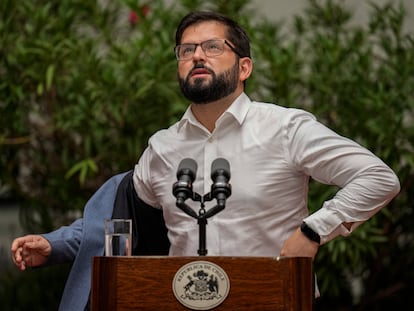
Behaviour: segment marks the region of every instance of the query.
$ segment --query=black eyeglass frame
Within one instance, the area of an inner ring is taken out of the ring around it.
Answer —
[[[205,49],[203,48],[203,44],[213,41],[220,41],[227,45],[235,54],[241,58],[243,58],[242,57],[235,47],[234,47],[225,39],[209,39],[211,40],[207,40],[200,43],[189,43],[176,45],[174,48],[174,52],[178,61],[188,60],[191,59],[192,56],[188,58],[182,59],[179,58],[178,53],[178,49],[183,46],[194,46],[194,53],[192,54],[193,56],[198,46],[200,46],[204,53],[207,55]],[[214,56],[218,56],[223,54],[224,52],[224,48],[223,51],[219,54],[214,55]]]

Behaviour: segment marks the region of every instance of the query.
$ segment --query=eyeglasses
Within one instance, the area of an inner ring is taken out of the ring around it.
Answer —
[[[191,59],[195,53],[195,52],[199,45],[207,57],[211,57],[218,56],[224,53],[225,45],[229,46],[231,50],[235,53],[240,57],[241,56],[235,49],[227,40],[223,39],[215,39],[211,40],[204,41],[198,44],[194,44],[190,43],[177,45],[174,49],[176,56],[177,60],[181,61]]]

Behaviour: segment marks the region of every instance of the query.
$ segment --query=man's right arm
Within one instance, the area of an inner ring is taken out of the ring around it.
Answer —
[[[56,230],[42,235],[51,245],[51,252],[45,264],[46,265],[64,263],[73,261],[77,254],[79,250],[80,244],[82,239],[83,229],[83,217],[74,221],[71,225],[67,226],[63,226]]]
[[[79,249],[82,236],[83,219],[78,219],[69,226],[64,226],[52,232],[39,235],[30,234],[14,239],[11,246],[12,258],[15,265],[22,271],[26,269],[26,267],[36,267],[73,261]]]

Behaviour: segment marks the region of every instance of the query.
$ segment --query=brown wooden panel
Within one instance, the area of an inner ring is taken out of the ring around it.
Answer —
[[[230,280],[230,291],[226,300],[213,310],[236,310],[241,311],[248,310],[305,311],[312,310],[313,298],[313,280],[312,263],[310,258],[284,258],[280,259],[268,257],[217,257],[211,256],[189,257],[147,256],[149,257],[94,257],[93,262],[91,303],[93,311],[118,310],[189,310],[175,298],[172,288],[173,279],[176,273],[184,265],[194,261],[208,261],[221,267],[227,274]]]

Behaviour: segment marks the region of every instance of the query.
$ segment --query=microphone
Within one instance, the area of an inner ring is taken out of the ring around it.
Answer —
[[[188,158],[184,158],[180,163],[177,172],[177,176],[178,181],[173,184],[173,194],[177,199],[177,204],[182,204],[188,198],[193,196],[192,184],[195,180],[197,168],[197,164],[194,159]]]
[[[224,207],[226,199],[231,195],[231,185],[229,184],[230,176],[230,167],[229,163],[226,159],[222,158],[217,158],[212,162],[211,171],[211,178],[213,181],[211,188],[211,193],[212,197],[216,198],[218,205]]]

